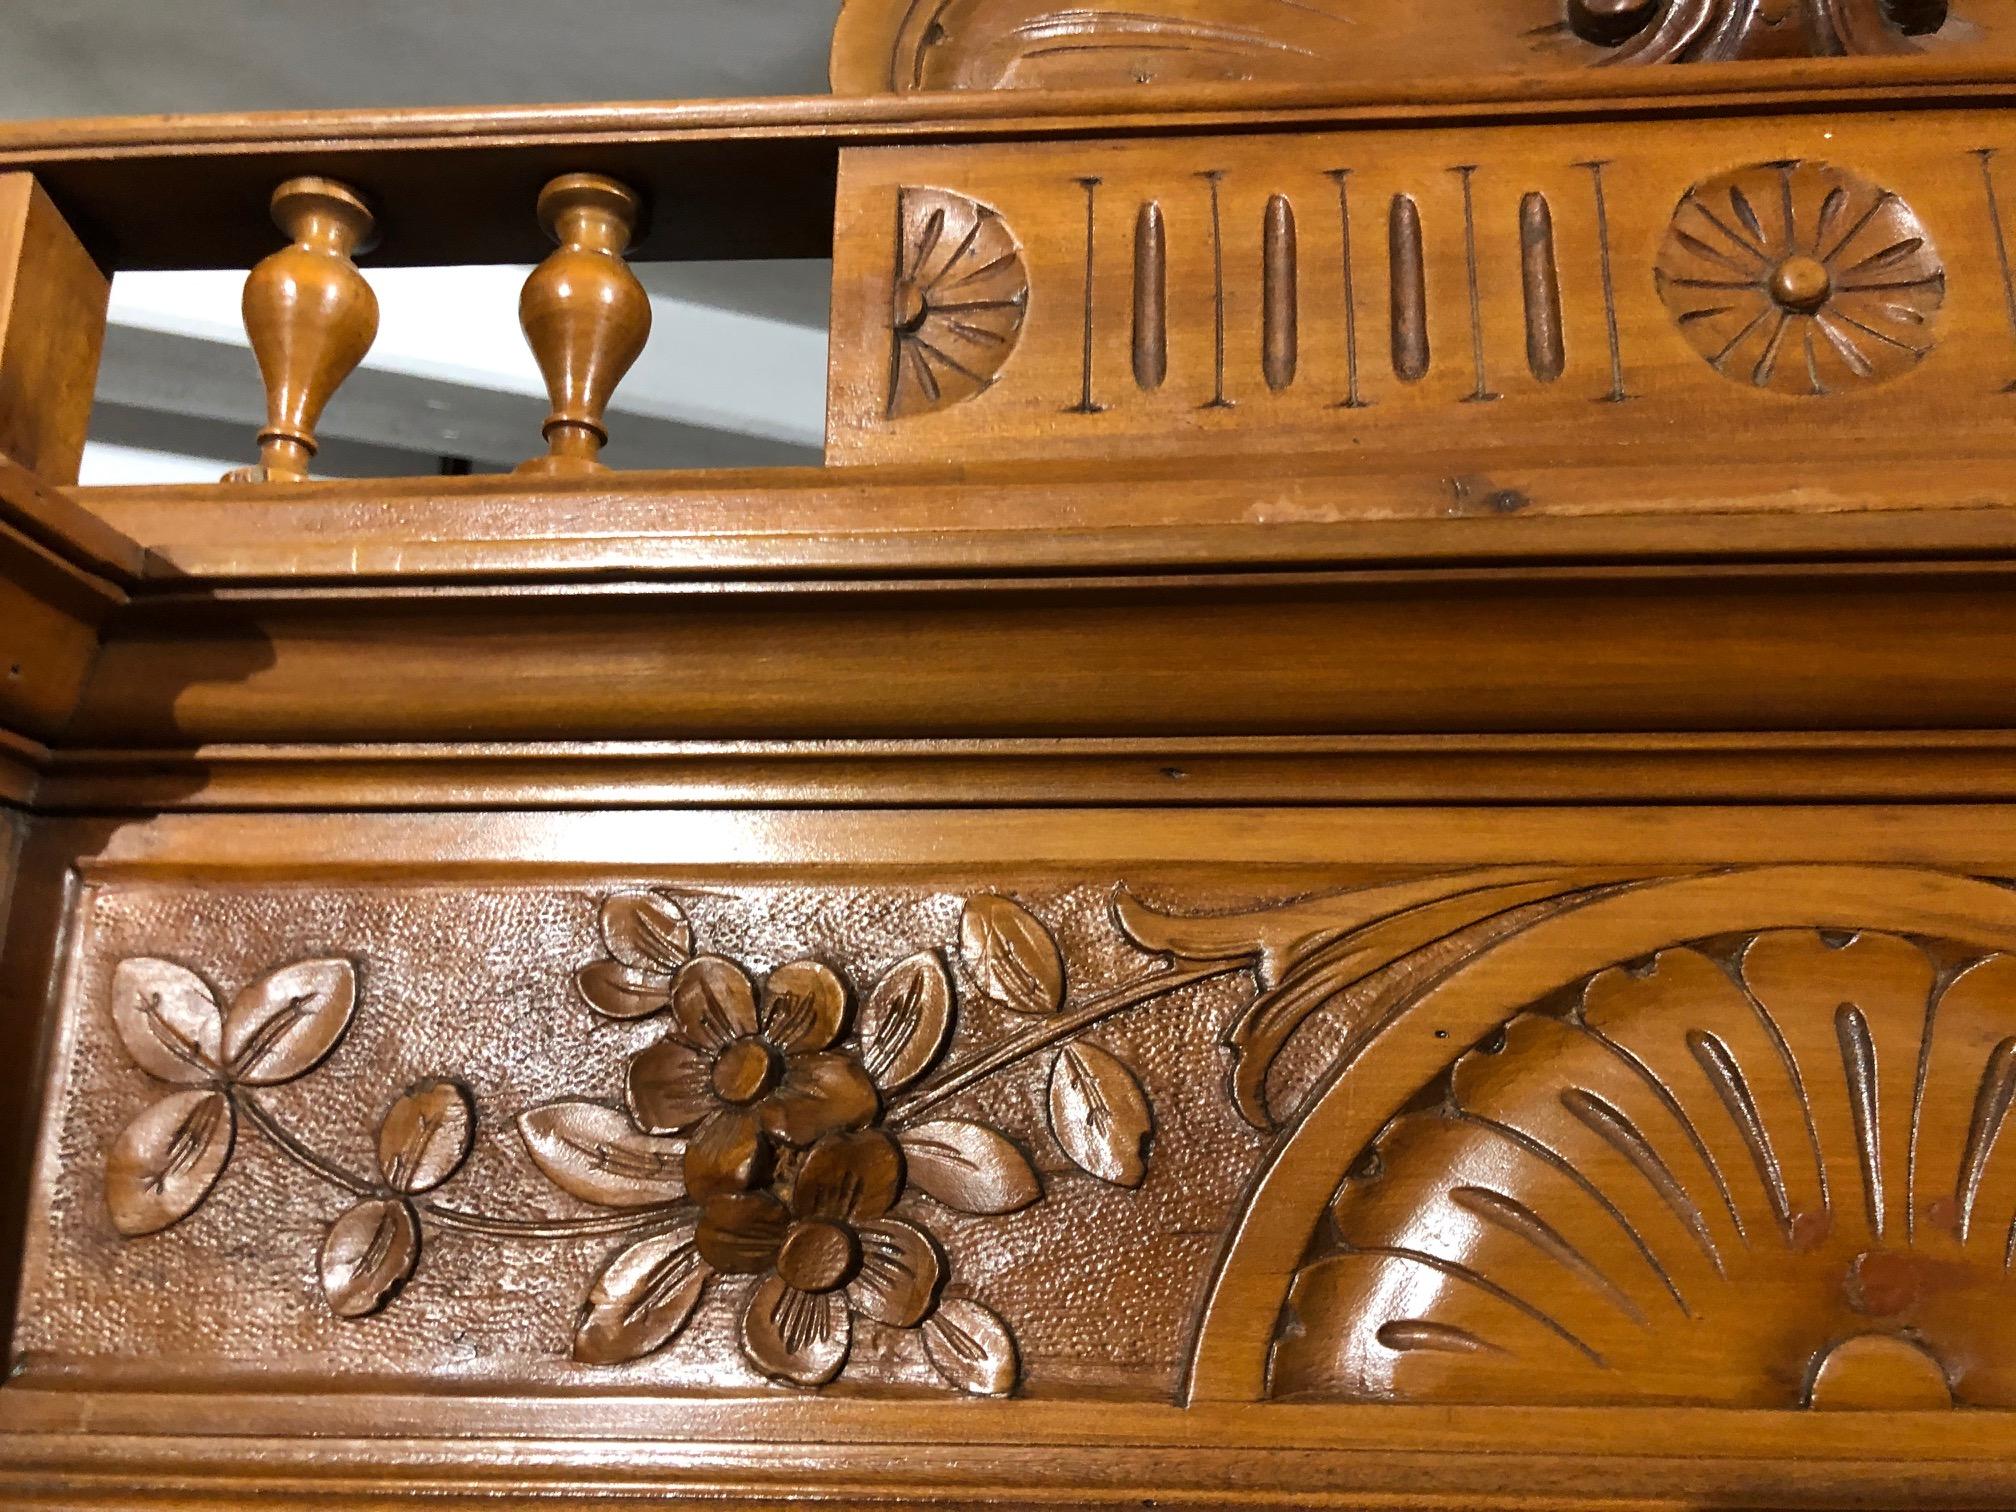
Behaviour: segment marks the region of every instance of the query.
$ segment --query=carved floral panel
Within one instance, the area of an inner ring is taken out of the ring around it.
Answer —
[[[680,1388],[1120,1392],[1208,1399],[1674,1402],[1751,1406],[2009,1406],[2016,1340],[2007,1336],[2016,1218],[2008,1115],[2016,1098],[2016,891],[2003,882],[1907,867],[1575,868],[1535,865],[1341,879],[1326,888],[1244,892],[1116,877],[1075,885],[233,890],[122,884],[90,893],[70,980],[18,1340],[24,1365],[45,1370],[301,1373]]]

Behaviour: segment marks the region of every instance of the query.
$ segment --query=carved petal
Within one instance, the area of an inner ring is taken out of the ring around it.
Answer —
[[[900,1137],[910,1184],[945,1205],[966,1213],[996,1215],[1019,1211],[1041,1198],[1041,1183],[1026,1156],[1005,1136],[983,1125],[960,1120],[943,1120],[910,1127]]]
[[[1046,927],[1018,903],[996,894],[970,899],[961,918],[961,946],[967,967],[984,995],[1014,1012],[1033,1015],[1055,1013],[1063,1003],[1064,967],[1060,951]]]
[[[892,1208],[903,1187],[903,1160],[893,1140],[879,1131],[828,1135],[812,1148],[796,1176],[790,1205],[797,1216],[866,1221],[880,1218]]]
[[[765,983],[762,1010],[762,1034],[769,1042],[789,1054],[825,1050],[839,1037],[847,1017],[848,997],[846,986],[831,969],[815,961],[798,961],[777,968]]]
[[[733,962],[719,956],[703,955],[694,957],[678,973],[673,982],[673,1007],[684,1038],[702,1049],[717,1049],[738,1038],[755,1034],[759,1025],[754,989],[746,973]]]
[[[1139,1186],[1146,1173],[1146,1146],[1152,1131],[1152,1116],[1147,1100],[1132,1072],[1109,1053],[1089,1043],[1080,1042],[1063,1047],[1053,1064],[1049,1094],[1051,1126],[1062,1148],[1078,1167],[1106,1182],[1127,1187]]]
[[[430,1191],[447,1181],[467,1158],[474,1132],[474,1110],[469,1093],[459,1085],[442,1079],[415,1084],[395,1102],[380,1126],[378,1150],[381,1171],[392,1190],[409,1195]]]
[[[268,975],[239,992],[224,1025],[222,1050],[226,1067],[235,1080],[252,1086],[270,1086],[289,1081],[309,1071],[331,1052],[349,1024],[356,1000],[355,970],[348,961],[330,959],[298,962]]]
[[[666,974],[637,970],[613,960],[601,960],[581,968],[574,979],[577,992],[592,1010],[606,1017],[619,1020],[635,1020],[649,1017],[665,1009],[671,1003],[671,981]]]
[[[791,1058],[780,1084],[762,1106],[763,1125],[776,1137],[793,1146],[801,1148],[836,1130],[861,1127],[871,1122],[879,1109],[879,1095],[865,1071],[849,1057],[835,1052]]]
[[[925,1231],[897,1219],[859,1225],[857,1231],[862,1253],[861,1270],[846,1292],[849,1307],[867,1317],[901,1329],[915,1327],[930,1313],[945,1276],[945,1262],[936,1244]]]
[[[686,1131],[721,1104],[711,1082],[711,1058],[670,1036],[646,1048],[630,1060],[626,1081],[626,1099],[639,1128],[652,1133],[668,1134]]]
[[[745,1190],[766,1178],[772,1166],[771,1148],[761,1134],[758,1118],[748,1109],[722,1109],[703,1122],[688,1144],[682,1168],[687,1191],[696,1200],[704,1200],[717,1195]]]
[[[709,1200],[699,1222],[696,1239],[700,1255],[716,1270],[729,1274],[749,1274],[766,1270],[774,1261],[791,1226],[791,1218],[784,1205],[768,1192],[726,1194]]]
[[[679,969],[692,956],[692,928],[677,903],[666,894],[637,890],[618,893],[604,901],[599,920],[604,942],[614,960],[638,971],[668,976]]]
[[[586,1202],[612,1208],[644,1207],[679,1200],[685,1190],[682,1172],[684,1142],[638,1134],[622,1112],[584,1101],[562,1101],[529,1110],[518,1119],[519,1132],[534,1163],[553,1185]]]
[[[402,1199],[377,1199],[362,1201],[335,1220],[322,1247],[319,1264],[321,1283],[330,1306],[340,1319],[362,1319],[382,1309],[411,1276],[419,1258],[420,1232],[411,1207]]]
[[[946,1298],[922,1327],[927,1358],[947,1383],[975,1395],[1001,1396],[1013,1391],[1020,1373],[1016,1345],[1006,1324],[992,1310],[967,1298]]]
[[[756,1367],[775,1379],[802,1386],[819,1386],[833,1379],[845,1362],[851,1341],[851,1318],[839,1293],[813,1294],[794,1289],[772,1274],[755,1285],[744,1308],[742,1333],[745,1351]]]
[[[864,1067],[879,1086],[890,1092],[908,1086],[930,1069],[950,1038],[953,1015],[953,990],[943,962],[934,950],[915,954],[892,969],[873,990],[864,1006],[860,1034]]]
[[[213,1079],[222,1048],[222,1012],[208,986],[192,972],[172,962],[147,957],[122,961],[115,970],[112,989],[112,1017],[120,1038],[138,1065],[155,1077],[175,1083],[206,1083]]]
[[[618,1252],[595,1279],[583,1304],[574,1343],[575,1359],[590,1365],[613,1365],[635,1360],[665,1347],[684,1329],[702,1299],[713,1272],[699,1254],[691,1227],[644,1239]]]
[[[106,1201],[115,1226],[123,1236],[135,1237],[163,1230],[193,1212],[212,1188],[228,1161],[235,1133],[235,1118],[228,1096],[213,1090],[194,1090],[166,1096],[139,1115],[119,1135],[106,1159]]]

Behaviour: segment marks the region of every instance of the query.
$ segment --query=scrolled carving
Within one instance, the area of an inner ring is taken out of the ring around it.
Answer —
[[[1898,195],[1846,170],[1815,161],[1759,165],[1718,176],[1692,187],[1677,206],[1655,271],[1658,288],[1679,329],[1718,373],[1758,388],[1802,396],[1818,396],[1887,381],[1915,367],[1934,346],[1933,320],[1945,297],[1944,263],[1913,209]]]
[[[996,210],[958,195],[934,189],[906,188],[900,191],[898,264],[893,282],[891,314],[892,350],[887,409],[891,419],[939,410],[972,398],[989,389],[1016,348],[1027,311],[1030,284],[1019,243]]]
[[[1729,60],[1758,57],[1896,54],[1919,50],[1911,38],[1939,31],[1948,20],[1948,0],[1776,0],[1567,0],[1569,27],[1584,40],[1612,49],[1604,63],[1656,63]]]

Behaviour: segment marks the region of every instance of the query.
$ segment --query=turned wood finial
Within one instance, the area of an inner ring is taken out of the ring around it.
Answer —
[[[268,403],[267,421],[259,436],[262,464],[230,474],[230,481],[304,481],[317,448],[314,429],[330,397],[368,352],[378,330],[379,312],[375,295],[354,264],[353,257],[371,238],[375,219],[361,196],[347,185],[321,177],[299,177],[280,184],[271,199],[272,218],[293,243],[261,261],[249,274],[243,298],[244,322],[264,380]]]
[[[571,476],[601,470],[598,455],[608,439],[603,417],[616,386],[641,354],[652,323],[648,294],[622,258],[637,230],[642,202],[634,192],[610,178],[583,173],[564,175],[548,183],[537,200],[540,222],[560,245],[528,278],[521,299],[521,324],[547,385],[552,408],[543,430],[549,453],[520,465],[518,472]]]

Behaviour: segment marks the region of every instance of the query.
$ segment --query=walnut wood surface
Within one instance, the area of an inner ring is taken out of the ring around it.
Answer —
[[[2007,28],[1970,3],[1498,0],[1452,18],[1363,0],[1357,49],[1308,48],[1326,4],[1045,8],[960,0],[925,60],[967,95],[7,127],[0,166],[30,167],[103,267],[255,261],[273,246],[258,207],[295,174],[337,175],[383,212],[386,263],[535,258],[538,188],[603,173],[665,208],[636,256],[821,250],[837,217],[833,468],[74,490],[43,459],[0,469],[0,1203],[0,1502],[28,1507],[664,1505],[1690,1508],[2007,1506],[2016,942],[2011,453]],[[617,372],[636,351],[616,218],[570,225],[527,302],[567,461],[586,462]],[[1120,33],[1151,77],[1317,73],[1323,83],[996,90],[1043,75],[1102,82]],[[855,3],[839,51],[887,72],[904,9]],[[70,378],[14,388],[74,429]],[[33,368],[2,344],[0,387]]]
[[[1710,64],[1667,70],[1608,69],[1539,77],[1493,72],[1412,79],[1379,75],[1350,84],[1092,89],[587,106],[471,107],[0,123],[0,171],[35,172],[103,268],[249,267],[273,247],[264,203],[274,184],[304,172],[353,183],[388,215],[376,266],[539,261],[550,246],[522,208],[554,174],[594,170],[627,182],[655,204],[685,203],[690,213],[659,217],[635,255],[642,258],[826,256],[833,248],[833,184],[842,147],[1108,136],[1122,138],[1354,126],[1647,117],[1701,119],[1772,104],[1795,111],[2008,103],[2016,94],[2016,72],[2005,58],[1961,56]]]
[[[1249,139],[847,152],[843,161],[828,455],[839,461],[988,457],[1108,457],[1336,448],[1378,459],[1460,448],[1480,458],[1544,431],[1556,456],[1607,455],[1619,444],[1665,444],[1698,427],[1704,460],[1771,456],[1821,427],[1842,444],[1950,449],[1964,435],[2000,445],[2016,337],[2005,207],[2012,201],[1997,113],[1924,113],[1902,134],[1889,119],[1757,117],[1673,129],[1655,124],[1299,136],[1292,145]],[[1937,429],[1902,420],[1937,392]],[[1154,241],[1143,242],[1139,218],[1154,211]]]
[[[31,174],[0,173],[0,456],[56,485],[76,481],[97,371],[109,285],[43,188]]]
[[[1429,20],[1416,0],[1184,0],[1064,5],[1052,0],[847,0],[836,29],[830,74],[838,92],[1024,89],[1233,80],[1253,83],[1373,78],[1501,69],[1539,76],[1597,68],[1772,57],[1893,56],[1920,52],[2006,52],[2012,45],[2004,15],[1982,0],[1800,0],[1765,6],[1746,0],[1487,0]]]

